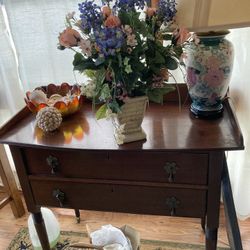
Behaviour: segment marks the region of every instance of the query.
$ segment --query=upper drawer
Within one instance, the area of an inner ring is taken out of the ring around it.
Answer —
[[[160,182],[195,184],[201,184],[205,185],[207,182],[208,154],[157,152],[127,151],[71,151],[51,150],[24,148],[23,151],[29,174],[38,174],[53,175],[74,178],[78,178],[120,180]]]

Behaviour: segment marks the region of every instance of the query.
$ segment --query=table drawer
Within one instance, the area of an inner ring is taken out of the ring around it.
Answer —
[[[49,206],[60,207],[60,203],[54,196],[58,194],[60,198],[65,197],[61,199],[62,207],[69,208],[76,208],[89,210],[106,211],[125,212],[142,214],[165,215],[169,215],[201,218],[205,213],[206,190],[190,189],[172,188],[118,184],[96,183],[82,183],[84,182],[57,180],[55,181],[46,179],[48,180],[31,180],[31,185],[36,204],[40,206]]]
[[[122,151],[118,152],[112,151],[71,151],[49,150],[26,148],[22,150],[27,164],[29,174],[39,174],[59,176],[70,178],[104,179],[115,180],[130,180],[134,181],[167,182],[177,183],[196,184],[207,185],[208,154],[162,152]],[[54,167],[47,163],[49,158],[52,159],[52,162],[55,166]]]

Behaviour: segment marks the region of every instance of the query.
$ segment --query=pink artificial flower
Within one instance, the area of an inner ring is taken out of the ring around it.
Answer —
[[[138,44],[136,38],[135,34],[130,34],[132,35],[128,35],[127,38],[127,45],[133,47],[137,45]]]
[[[222,70],[213,68],[214,69],[209,69],[207,73],[204,77],[204,79],[207,83],[208,85],[212,87],[216,87],[220,85],[222,83],[224,76],[224,74]]]
[[[150,17],[154,16],[156,12],[156,8],[154,8],[150,7],[146,9],[146,14],[149,18]]]
[[[120,21],[119,17],[112,15],[110,15],[110,17],[109,15],[104,23],[105,26],[109,28],[112,28],[117,27],[121,25],[121,21]]]
[[[84,54],[85,54],[90,57],[92,54],[92,45],[90,40],[87,40],[81,39],[80,43],[79,41],[79,46]]]
[[[79,41],[80,41],[81,37],[78,31],[75,30],[69,27],[68,27],[61,33],[60,34],[58,38],[59,40],[60,45],[66,47],[70,47],[77,46]]]
[[[109,6],[103,6],[101,9],[102,12],[104,17],[106,18],[106,17],[110,16],[112,12]]]
[[[110,82],[111,82],[113,78],[112,73],[110,70],[107,70],[105,73],[105,80],[109,81]]]
[[[152,88],[160,88],[164,87],[164,80],[162,76],[154,75],[153,74],[152,83]]]
[[[132,48],[128,47],[127,50],[128,54],[131,54],[132,52]]]
[[[160,76],[164,79],[162,80],[168,81],[169,77],[169,72],[167,68],[161,68],[160,71]]]
[[[177,45],[183,44],[185,42],[191,37],[191,33],[185,28],[181,27],[179,28],[178,28],[174,31],[174,35],[176,42]]]
[[[130,35],[133,31],[131,27],[132,26],[126,25],[124,26],[122,26],[122,28],[123,32],[127,35]]]

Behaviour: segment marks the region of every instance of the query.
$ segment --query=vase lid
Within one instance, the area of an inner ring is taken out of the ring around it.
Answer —
[[[224,41],[225,36],[230,33],[228,30],[220,30],[222,31],[217,31],[201,32],[197,32],[196,34],[200,41],[200,44],[202,44],[206,46],[217,46],[223,41]]]
[[[196,32],[195,34],[200,38],[212,38],[210,37],[216,38],[216,37],[220,38],[225,36],[231,32],[228,30],[219,30],[221,31],[216,31],[200,32]]]

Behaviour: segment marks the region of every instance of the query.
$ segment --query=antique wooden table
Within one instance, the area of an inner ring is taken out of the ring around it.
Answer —
[[[150,104],[142,125],[147,135],[147,140],[118,146],[114,140],[112,122],[106,120],[96,121],[89,104],[84,104],[82,110],[64,120],[59,130],[51,134],[45,134],[35,126],[35,116],[25,108],[8,122],[0,131],[0,142],[9,144],[13,157],[22,188],[28,211],[32,213],[40,240],[44,250],[49,250],[49,244],[40,209],[41,206],[61,207],[79,209],[125,212],[133,213],[201,218],[201,222],[206,234],[206,250],[216,249],[219,222],[220,192],[222,182],[226,212],[229,228],[228,233],[232,249],[242,249],[237,225],[225,158],[225,151],[244,149],[243,137],[228,101],[224,102],[224,112],[222,117],[214,120],[204,120],[195,118],[190,112],[188,103],[180,109],[178,103],[170,95],[169,102],[163,105]]]

